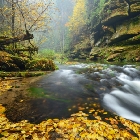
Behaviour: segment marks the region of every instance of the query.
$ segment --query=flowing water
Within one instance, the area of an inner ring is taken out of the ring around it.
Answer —
[[[80,110],[86,113],[89,113],[89,118],[94,117],[88,111],[96,107],[100,108],[100,106],[109,111],[113,113],[114,112],[119,115],[125,118],[129,119],[138,123],[140,123],[140,71],[136,69],[134,65],[126,65],[122,66],[103,64],[85,64],[79,63],[74,65],[59,65],[59,69],[45,76],[41,79],[32,85],[29,91],[30,91],[31,96],[36,96],[38,97],[28,102],[31,105],[27,107],[32,111],[23,114],[25,115],[21,119],[28,119],[29,121],[37,123],[48,118],[65,118],[70,117],[71,113],[76,113]],[[16,113],[22,115],[23,110],[19,109],[20,110],[16,110]],[[26,106],[24,110],[28,109]]]
[[[105,105],[107,107],[114,111],[119,115],[124,117],[125,118],[132,120],[138,123],[140,123],[140,72],[137,70],[132,66],[125,66],[123,67],[113,66],[110,68],[114,71],[115,77],[115,81],[118,81],[121,85],[122,86],[117,86],[113,88],[110,92],[106,92],[103,98],[103,102]],[[110,81],[109,79],[108,83]]]

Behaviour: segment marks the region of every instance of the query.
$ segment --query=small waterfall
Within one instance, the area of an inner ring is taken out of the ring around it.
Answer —
[[[103,102],[105,106],[113,111],[119,115],[127,119],[129,119],[138,123],[140,123],[140,72],[132,66],[128,65],[127,65],[120,68],[118,74],[116,74],[116,78],[121,84],[121,85],[113,89],[112,90],[110,93],[105,93],[104,97],[103,98]]]

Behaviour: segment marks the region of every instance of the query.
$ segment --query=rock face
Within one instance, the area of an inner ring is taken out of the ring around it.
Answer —
[[[129,16],[128,12],[129,10],[129,4],[124,0],[119,1],[121,0],[111,0],[110,2],[106,3],[101,13],[101,23],[104,25],[111,25],[118,21],[119,21]]]
[[[113,47],[114,49],[120,47],[125,47],[129,46],[133,47],[133,51],[136,48],[140,47],[140,0],[104,0],[104,5],[102,9],[99,14],[95,13],[90,23],[90,33],[86,35],[89,37],[89,42],[86,44],[91,44],[87,47],[92,48],[87,51],[86,52],[86,58],[89,57],[89,59],[96,60],[97,58],[101,58],[95,47],[103,48],[104,47]],[[106,57],[106,61],[115,60],[114,58],[116,58],[122,54],[122,52],[118,52],[116,53],[112,51],[113,54],[110,54],[110,56]],[[100,6],[100,2],[95,2],[94,5],[95,3],[98,8]],[[80,52],[77,48],[77,52],[79,52],[79,56],[78,55],[74,56],[74,53],[73,55],[74,57],[81,56]],[[135,60],[139,60],[139,56],[135,56]],[[126,49],[123,50],[127,50],[127,54],[128,53],[130,52]],[[92,12],[90,15],[91,16]],[[127,58],[122,58],[125,59]]]

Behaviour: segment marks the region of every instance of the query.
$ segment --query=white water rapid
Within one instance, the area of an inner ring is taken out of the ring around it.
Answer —
[[[128,65],[129,66],[120,67],[118,71],[115,71],[116,78],[119,82],[121,85],[117,87],[112,89],[113,90],[108,93],[105,93],[105,94],[103,98],[103,102],[105,106],[115,112],[119,115],[127,119],[129,119],[138,123],[140,123],[140,72],[132,66]]]

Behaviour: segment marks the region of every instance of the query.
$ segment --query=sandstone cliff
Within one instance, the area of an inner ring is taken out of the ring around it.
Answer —
[[[89,31],[86,35],[87,37],[83,39],[82,44],[81,42],[77,42],[77,43],[73,48],[71,52],[70,57],[75,58],[79,58],[86,59],[88,58],[92,60],[103,59],[109,61],[124,61],[122,60],[131,61],[140,61],[140,56],[139,58],[140,50],[140,0],[105,0],[104,6],[100,12],[93,15],[91,12],[90,16],[93,16],[88,27]],[[92,7],[94,8],[94,6],[98,7],[100,2],[96,1]],[[84,46],[85,47],[80,47],[80,46]]]

